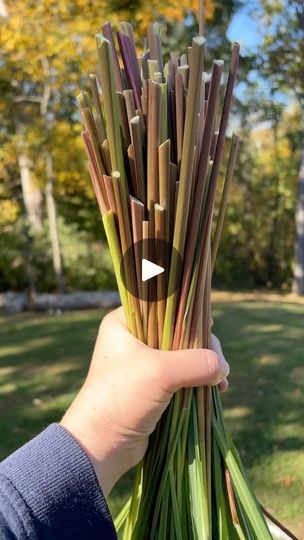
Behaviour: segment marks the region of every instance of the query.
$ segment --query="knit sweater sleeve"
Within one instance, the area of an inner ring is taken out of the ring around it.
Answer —
[[[39,540],[77,540],[94,539],[113,540],[117,538],[108,507],[99,485],[93,466],[85,453],[74,438],[59,424],[52,425],[0,463],[0,537],[4,540]]]

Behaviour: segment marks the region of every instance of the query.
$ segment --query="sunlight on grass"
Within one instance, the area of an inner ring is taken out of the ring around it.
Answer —
[[[274,365],[278,365],[282,360],[280,357],[280,356],[272,354],[264,354],[266,355],[262,355],[259,361],[261,366]]]
[[[304,456],[303,452],[290,451],[289,453],[278,451],[257,461],[250,472],[250,476],[254,482],[258,496],[262,503],[268,507],[270,512],[275,512],[288,526],[292,527],[294,523],[303,522],[303,503],[304,481]]]
[[[226,293],[225,300],[213,303],[212,315],[214,320],[213,332],[221,339],[225,356],[231,365],[230,390],[223,398],[223,404],[228,424],[252,482],[262,503],[300,538],[304,538],[304,369],[303,365],[304,347],[304,304],[290,304],[271,301],[233,301],[234,296]],[[59,420],[77,392],[85,377],[102,313],[98,311],[83,311],[55,316],[29,313],[0,318],[1,353],[0,360],[0,458],[4,457],[50,423]],[[114,489],[109,499],[110,508],[115,516],[132,489],[132,471],[122,479]]]
[[[252,414],[252,409],[248,407],[233,407],[235,408],[230,408],[225,410],[225,417],[228,421],[232,419],[244,418]]]
[[[13,344],[5,347],[1,347],[0,354],[0,358],[9,355],[15,355],[33,351],[42,347],[48,347],[53,341],[53,339],[49,337],[45,337],[43,338],[37,338],[29,339],[20,345]]]
[[[0,395],[6,395],[10,393],[15,392],[17,389],[17,385],[13,383],[5,383],[7,384],[2,384],[0,387]]]

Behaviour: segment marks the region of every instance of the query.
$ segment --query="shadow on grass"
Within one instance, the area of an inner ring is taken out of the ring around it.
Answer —
[[[304,350],[304,306],[285,305],[274,303],[248,303],[239,304],[216,304],[213,314],[215,320],[214,331],[221,339],[226,357],[231,364],[230,391],[223,398],[228,423],[234,434],[234,438],[245,458],[246,463],[250,468],[256,459],[281,450],[304,450],[304,426],[303,417],[304,395],[304,366],[303,362]]]
[[[58,421],[80,387],[88,368],[101,314],[101,312],[82,312],[57,316],[41,315],[11,316],[2,321],[0,337],[0,458],[4,457],[51,422]]]
[[[221,339],[226,357],[231,364],[230,391],[222,398],[228,424],[246,467],[263,503],[271,502],[278,517],[283,516],[285,511],[289,524],[300,524],[299,509],[304,503],[304,459],[300,458],[304,448],[304,369],[303,364],[304,342],[304,306],[274,302],[230,302],[216,302],[213,307],[214,333]],[[94,311],[63,314],[62,316],[32,315],[13,316],[0,319],[0,458],[3,458],[50,423],[60,418],[80,387],[86,373],[102,313]],[[129,473],[118,484],[111,494],[110,505],[113,515],[117,514],[131,491],[133,473]]]

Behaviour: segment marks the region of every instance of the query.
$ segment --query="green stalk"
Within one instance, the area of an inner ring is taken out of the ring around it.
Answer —
[[[179,426],[176,431],[174,439],[171,450],[166,462],[161,481],[159,486],[158,495],[154,509],[153,513],[153,517],[151,533],[152,539],[156,530],[163,496],[164,491],[168,475],[174,458],[175,452],[181,432],[184,416],[185,418],[186,410],[184,407],[181,412],[181,421]]]
[[[204,51],[205,41],[203,37],[197,37],[192,40],[192,51],[188,94],[187,101],[183,147],[179,183],[179,188],[173,242],[174,249],[172,253],[169,280],[169,290],[176,290],[176,280],[178,273],[179,258],[177,258],[176,251],[183,258],[186,235],[191,191],[191,187],[188,181],[193,178],[191,173],[196,132],[198,106],[200,93],[200,84],[203,68]],[[178,293],[176,292],[168,298],[165,317],[162,347],[165,350],[169,350],[172,344],[175,314],[178,297]]]
[[[180,520],[180,515],[179,515],[177,499],[176,490],[175,475],[172,467],[171,467],[169,472],[170,490],[172,502],[172,512],[174,517],[175,537],[176,540],[183,540],[181,525]]]
[[[210,531],[208,505],[208,499],[206,482],[204,485],[201,463],[200,449],[198,433],[197,416],[195,400],[193,396],[193,392],[191,392],[189,401],[190,401],[191,412],[188,439],[189,478],[192,518],[195,538],[198,540],[210,540]]]
[[[159,540],[168,538],[168,518],[170,514],[169,509],[169,503],[170,491],[167,487],[164,494],[163,501],[160,518],[159,528],[158,532],[158,536]]]
[[[111,43],[101,34],[96,34],[96,40],[99,63],[100,79],[103,95],[105,115],[106,119],[107,137],[109,141],[111,160],[113,170],[119,171],[121,176],[125,198],[128,194],[128,190],[124,164],[118,109],[118,100],[115,85],[113,66],[113,55]]]
[[[121,275],[121,266],[122,256],[116,228],[115,219],[112,210],[110,210],[104,214],[102,218],[105,231],[110,251],[119,292],[122,304],[125,314],[127,321],[128,327],[131,328],[131,315],[127,291],[124,285]]]
[[[212,442],[212,448],[213,452],[212,456],[213,472],[213,483],[215,495],[215,508],[217,519],[217,536],[219,540],[225,540],[229,537],[228,533],[227,518],[226,520],[227,509],[224,494],[224,486],[222,474],[222,468],[221,457],[219,449],[215,437],[213,437]]]
[[[124,506],[116,518],[115,517],[114,524],[116,532],[119,532],[122,527],[125,523],[127,519],[130,509],[131,505],[132,497],[131,497]]]
[[[269,540],[273,540],[260,510],[252,496],[247,484],[231,449],[228,445],[219,423],[213,415],[212,424],[216,438],[220,448],[221,452],[226,463],[233,483],[234,488],[238,495],[239,499],[256,534],[258,539]]]
[[[134,528],[138,515],[140,501],[142,489],[142,463],[138,463],[136,470],[136,474],[130,506],[126,524],[123,537],[123,540],[127,540],[132,537],[132,532]]]

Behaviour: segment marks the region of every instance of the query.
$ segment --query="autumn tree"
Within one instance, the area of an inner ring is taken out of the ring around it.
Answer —
[[[3,0],[0,4],[0,21],[1,41],[0,58],[2,70],[0,85],[1,142],[0,149],[4,186],[0,197],[11,210],[4,215],[10,216],[10,226],[22,215],[26,216],[25,225],[19,228],[24,237],[28,252],[26,259],[32,262],[31,245],[38,236],[47,216],[52,246],[53,263],[57,278],[57,288],[63,290],[63,260],[58,229],[58,216],[81,230],[96,230],[100,236],[91,189],[80,139],[80,121],[77,108],[76,96],[81,88],[85,88],[88,70],[94,70],[96,61],[95,35],[102,23],[109,18],[116,28],[121,20],[132,20],[139,43],[142,38],[143,29],[153,19],[160,19],[167,27],[168,43],[173,48],[179,48],[181,41],[186,45],[189,41],[189,36],[197,31],[198,0],[188,0],[178,7],[174,1],[153,0],[143,7],[139,0],[126,3],[125,0],[100,1],[82,0],[46,0],[42,2],[25,2],[21,0]],[[205,9],[208,41],[211,47],[220,53],[224,43],[227,52],[230,48],[225,36],[225,30],[236,4],[235,0],[229,0],[221,5],[211,0],[205,0]],[[47,252],[48,246],[40,242],[40,248]]]
[[[295,249],[295,258],[293,291],[304,296],[304,129],[304,8],[303,0],[261,0],[262,16],[261,21],[266,31],[264,38],[259,65],[260,72],[266,76],[271,83],[272,94],[283,93],[294,96],[298,103],[302,113],[301,124],[302,128],[301,159],[298,178],[298,191],[295,221],[296,228]]]

